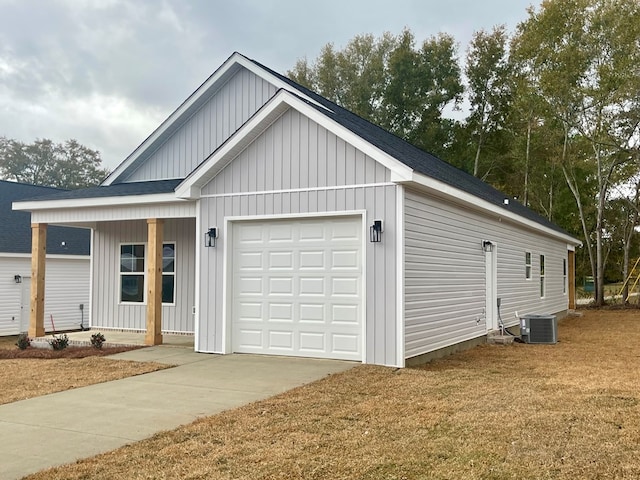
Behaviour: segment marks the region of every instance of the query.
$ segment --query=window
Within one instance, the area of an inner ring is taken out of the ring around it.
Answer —
[[[163,244],[163,257],[162,262],[163,266],[162,285],[162,303],[167,303],[171,304],[175,303],[175,244],[171,243],[169,244]]]
[[[567,259],[563,259],[563,294],[566,294],[567,292]]]
[[[543,298],[545,297],[545,257],[544,255],[540,255],[540,297]]]
[[[120,246],[120,302],[127,302],[142,303],[144,300],[145,259],[145,244],[128,244]]]
[[[525,252],[525,279],[527,280],[531,280],[532,269],[531,258],[531,252]]]
[[[120,301],[124,303],[143,303],[145,300],[145,244],[124,244],[120,246]],[[175,243],[163,243],[162,262],[162,304],[175,304]]]

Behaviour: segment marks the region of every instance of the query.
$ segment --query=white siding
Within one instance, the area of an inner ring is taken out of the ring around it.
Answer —
[[[128,177],[126,181],[136,181],[185,177],[201,162],[228,138],[251,116],[275,94],[277,88],[243,68],[223,86],[177,131],[139,168]]]
[[[528,313],[557,313],[567,309],[568,301],[562,290],[562,259],[567,257],[567,244],[500,220],[471,211],[407,189],[405,217],[405,350],[406,359],[484,335],[486,331],[484,318],[485,296],[485,259],[481,244],[482,240],[489,240],[497,244],[498,296],[501,300],[500,314],[506,325],[516,325],[515,310],[521,315]],[[547,296],[541,300],[539,293],[539,254],[544,254],[546,258]],[[532,280],[525,280],[525,251],[532,251]]]
[[[94,233],[94,298],[92,313],[92,327],[145,331],[146,327],[146,305],[119,304],[119,290],[120,286],[119,267],[120,243],[147,243],[147,221],[127,221],[120,222],[99,223]],[[176,243],[176,274],[175,305],[166,305],[162,307],[162,331],[188,333],[194,330],[192,310],[194,303],[195,279],[195,219],[169,219],[164,222],[163,243]]]
[[[59,331],[79,329],[82,321],[82,313],[79,307],[80,303],[84,305],[84,327],[88,326],[89,300],[89,258],[47,258],[46,263],[45,292],[45,313],[44,324],[46,332]],[[13,277],[17,274],[21,275],[26,283],[31,274],[31,260],[29,256],[4,257],[3,255],[0,259],[0,335],[14,335],[20,332],[20,312],[22,284],[16,284]],[[24,305],[28,312],[29,305]]]
[[[32,212],[31,222],[36,223],[67,223],[84,224],[105,221],[138,220],[144,220],[148,218],[193,218],[195,214],[195,202],[182,201],[171,204],[119,205],[79,208],[69,208],[57,210],[42,210]]]
[[[202,236],[205,228],[216,226],[222,230],[216,249],[201,247],[201,260],[198,347],[199,351],[222,352],[224,341],[223,293],[225,258],[224,228],[228,217],[251,217],[289,215],[327,212],[329,214],[345,211],[366,211],[366,234],[368,238],[368,226],[376,219],[384,220],[384,231],[381,244],[366,242],[366,314],[366,361],[372,364],[397,365],[396,308],[396,243],[399,232],[395,231],[396,219],[396,186],[383,184],[375,186],[349,186],[387,182],[390,174],[384,167],[313,122],[294,111],[289,111],[273,124],[207,185],[202,190],[204,197],[200,202]],[[302,191],[260,193],[279,189],[301,189]]]

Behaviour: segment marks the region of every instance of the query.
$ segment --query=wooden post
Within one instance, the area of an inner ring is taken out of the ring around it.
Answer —
[[[28,333],[30,338],[41,337],[45,335],[44,323],[45,287],[46,242],[46,238],[47,224],[42,223],[32,224],[32,254],[30,308],[30,319]]]
[[[163,239],[163,229],[164,221],[161,219],[148,219],[148,250],[147,283],[148,287],[147,296],[147,310],[145,344],[148,345],[158,345],[162,344],[161,324],[162,306],[162,261]]]
[[[575,294],[576,290],[575,285],[575,251],[570,250],[568,253],[568,293],[569,299],[568,309],[575,309],[576,307]]]

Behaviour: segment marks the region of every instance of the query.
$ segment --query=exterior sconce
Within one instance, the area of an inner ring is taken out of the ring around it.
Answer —
[[[491,252],[493,249],[493,242],[492,242],[488,240],[483,240],[482,243],[482,247],[484,252]]]
[[[14,275],[14,280],[16,284],[18,284],[22,283],[22,277],[19,275]]]
[[[381,242],[381,235],[383,231],[382,222],[382,220],[375,220],[373,224],[373,225],[370,226],[370,242],[377,243],[377,242]]]
[[[205,247],[215,247],[216,245],[216,239],[218,236],[217,232],[217,228],[211,226],[205,234]]]

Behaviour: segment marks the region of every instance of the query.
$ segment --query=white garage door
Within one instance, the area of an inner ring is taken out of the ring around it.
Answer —
[[[232,347],[234,352],[287,355],[354,360],[362,360],[362,230],[360,216],[301,220],[236,222],[233,227],[233,262]]]

